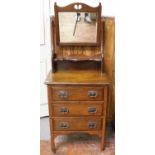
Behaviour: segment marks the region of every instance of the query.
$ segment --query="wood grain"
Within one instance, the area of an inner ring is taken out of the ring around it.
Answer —
[[[52,87],[53,91],[53,101],[58,101],[63,100],[61,101],[67,100],[71,100],[76,101],[76,100],[80,101],[87,100],[85,101],[89,100],[98,101],[103,100],[103,87],[77,87],[79,88],[75,87]],[[61,98],[60,93],[63,92],[67,93],[67,97],[63,98]],[[89,92],[93,92],[92,91],[97,95],[94,97],[89,96]]]
[[[53,74],[51,72],[49,73],[45,82],[45,84],[50,85],[50,84],[55,85],[53,84],[61,85],[59,84],[63,85],[68,84],[72,85],[75,84],[80,84],[78,85],[83,84],[81,85],[86,84],[99,85],[103,85],[110,84],[110,81],[107,75],[105,74],[101,74],[101,72],[97,70],[70,70],[68,71],[59,71]]]
[[[56,131],[60,130],[58,131],[66,131],[64,130],[73,131],[89,130],[100,130],[101,128],[101,118],[97,117],[99,118],[93,117],[86,118],[74,117],[75,118],[71,117],[64,117],[62,118],[53,118],[54,122],[54,130]],[[68,127],[67,128],[63,128],[61,127],[61,123],[67,123]],[[89,123],[94,123],[95,125],[95,127],[91,128],[89,127]]]
[[[108,106],[107,113],[108,122],[110,122],[114,123],[115,121],[115,18],[109,17],[105,17],[104,20],[104,35],[105,37],[104,42],[104,70],[105,72],[108,76],[112,83],[110,87],[109,102]]]
[[[78,115],[87,116],[97,116],[95,115],[101,116],[102,112],[102,104],[96,104],[96,102],[90,103],[84,103],[86,102],[79,103],[73,102],[70,104],[71,103],[57,104],[53,104],[53,116],[64,116],[62,117],[69,116],[80,116]],[[66,112],[63,112],[63,109],[66,109]],[[94,113],[92,110],[92,112],[89,110],[94,109]]]
[[[54,60],[56,61],[61,60],[65,60],[80,61],[92,60],[93,61],[101,61],[102,56],[101,58],[102,53],[101,52],[100,47],[80,47],[75,46],[71,47],[65,47],[59,48],[59,51],[56,58]]]

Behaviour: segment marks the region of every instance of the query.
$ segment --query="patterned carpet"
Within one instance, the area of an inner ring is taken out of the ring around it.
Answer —
[[[94,136],[86,134],[71,134],[67,136],[58,136],[55,140],[56,148],[56,152],[55,154],[51,152],[50,143],[49,141],[41,140],[40,143],[40,155],[114,155],[115,149],[115,136],[114,131],[110,130],[107,130],[106,139],[106,146],[104,151],[101,151],[100,148],[100,139],[99,137],[94,135]]]

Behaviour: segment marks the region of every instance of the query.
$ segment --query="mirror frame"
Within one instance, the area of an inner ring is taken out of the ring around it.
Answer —
[[[96,7],[92,7],[86,4],[82,3],[73,3],[69,5],[62,7],[58,6],[56,2],[55,3],[54,7],[55,15],[55,19],[56,35],[56,39],[57,45],[62,46],[100,46],[101,44],[101,34],[100,36],[101,32],[101,12],[102,8],[101,3]],[[97,25],[97,37],[96,37],[97,39],[95,43],[83,42],[72,42],[64,43],[60,42],[59,27],[59,15],[58,17],[59,12],[87,12],[96,13],[98,14]],[[83,7],[79,10],[78,8],[78,10],[74,8],[75,6],[76,5],[80,5]]]

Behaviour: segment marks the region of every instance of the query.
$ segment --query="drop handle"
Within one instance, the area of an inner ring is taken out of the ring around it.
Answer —
[[[91,113],[96,113],[97,111],[98,110],[94,107],[88,107],[88,112]]]
[[[96,91],[90,90],[92,91],[88,91],[88,96],[92,98],[96,98],[98,94],[97,91]]]
[[[60,128],[66,129],[69,128],[69,124],[66,122],[61,122],[60,124]]]
[[[63,107],[61,107],[60,110],[60,112],[65,114],[70,112],[69,111],[67,108]]]
[[[59,91],[59,92],[58,96],[63,99],[68,98],[68,92],[66,91]]]
[[[96,122],[88,122],[88,127],[92,129],[96,128]]]

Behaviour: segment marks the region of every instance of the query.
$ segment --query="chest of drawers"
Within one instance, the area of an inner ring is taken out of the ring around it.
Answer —
[[[85,72],[79,71],[77,72],[65,72],[49,73],[45,83],[47,84],[48,92],[48,100],[50,119],[51,143],[52,150],[55,151],[55,147],[54,142],[55,137],[62,134],[77,133],[81,132],[86,133],[99,135],[101,138],[101,149],[104,149],[105,143],[105,139],[106,117],[106,113],[108,98],[108,92],[110,81],[109,83],[108,77],[104,74],[101,75],[98,71],[89,72]],[[83,74],[82,78],[78,78]]]

